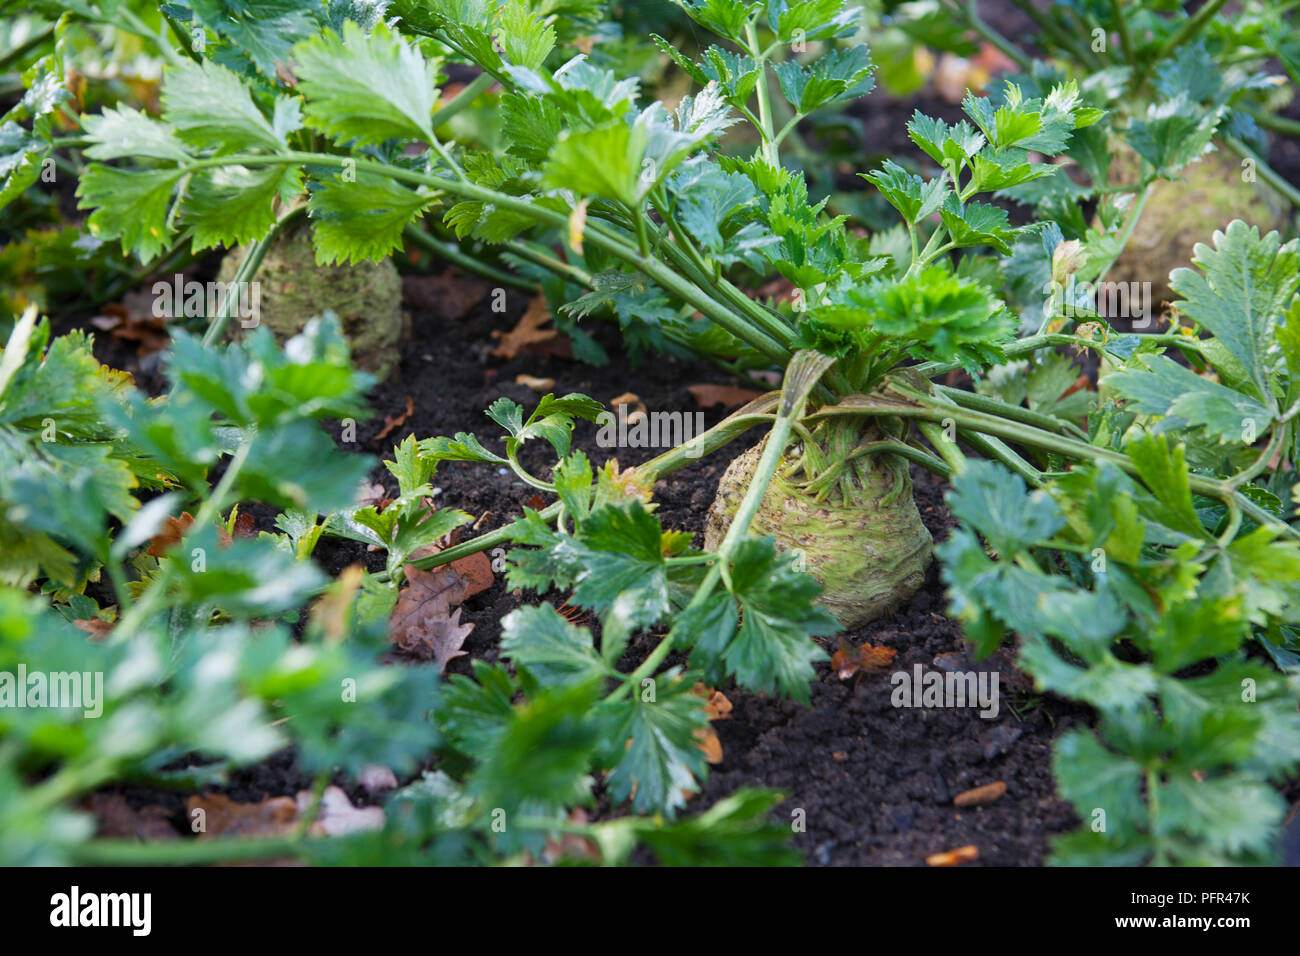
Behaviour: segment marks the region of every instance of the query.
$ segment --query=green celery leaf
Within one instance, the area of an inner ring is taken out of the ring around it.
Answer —
[[[342,36],[329,32],[309,39],[294,47],[300,90],[307,96],[306,121],[308,125],[340,141],[351,140],[360,145],[380,144],[390,139],[417,139],[432,143],[436,140],[429,121],[437,98],[436,64],[423,59],[418,50],[384,25],[379,25],[367,35],[357,23],[345,22]]]
[[[315,223],[314,236],[317,263],[322,265],[339,262],[381,261],[401,246],[404,228],[436,201],[436,197],[411,190],[384,176],[362,172],[352,183],[336,178],[318,183],[312,191],[308,212]]]

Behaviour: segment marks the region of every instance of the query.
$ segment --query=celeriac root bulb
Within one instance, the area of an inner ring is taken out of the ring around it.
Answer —
[[[914,500],[911,480],[905,467],[880,454],[856,470],[855,495],[846,503],[837,487],[820,503],[797,485],[791,472],[796,470],[787,456],[783,458],[748,531],[755,535],[773,535],[780,549],[800,552],[824,588],[818,603],[836,616],[846,630],[858,627],[895,609],[922,587],[932,553],[932,537],[922,522]],[[761,443],[733,460],[721,480],[707,519],[705,549],[713,551],[721,543],[750,482],[765,443]]]

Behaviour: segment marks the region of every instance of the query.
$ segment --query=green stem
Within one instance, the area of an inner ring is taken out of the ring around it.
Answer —
[[[1160,813],[1159,800],[1159,776],[1156,768],[1149,768],[1145,771],[1149,818],[1148,832],[1153,844],[1153,857],[1150,865],[1157,866],[1163,866],[1167,864],[1166,854],[1163,843],[1160,837],[1160,827],[1158,818]]]
[[[873,396],[852,396],[836,406],[822,407],[807,417],[816,418],[846,415],[888,416],[935,421],[951,417],[959,428],[963,427],[1018,443],[1033,446],[1077,460],[1102,460],[1110,462],[1132,476],[1141,478],[1140,472],[1130,458],[1123,453],[989,415],[948,406],[934,407],[929,397],[899,383],[892,383],[893,391],[918,404],[909,404]],[[1245,514],[1257,522],[1293,539],[1300,539],[1300,531],[1277,519],[1224,481],[1191,474],[1187,477],[1192,491],[1222,501],[1233,498]]]
[[[1069,432],[1082,440],[1088,440],[1088,435],[1075,424],[1019,406],[1014,406],[994,398],[946,386],[936,385],[935,389],[939,394],[950,398],[958,404],[975,410],[993,414],[1055,432]]]
[[[524,291],[535,291],[537,285],[528,279],[497,269],[462,251],[456,243],[437,239],[426,231],[413,223],[405,227],[404,234],[407,238],[466,273],[473,274],[497,283]]]
[[[274,223],[267,234],[249,245],[243,258],[230,283],[216,314],[212,318],[202,340],[203,347],[212,347],[217,343],[224,332],[237,300],[243,297],[235,293],[244,283],[251,282],[271,246],[279,234],[290,221],[305,211],[305,206],[295,205],[286,210]]]
[[[1271,167],[1266,160],[1259,156],[1243,142],[1235,137],[1223,135],[1225,144],[1244,159],[1252,161],[1258,176],[1289,200],[1294,207],[1300,208],[1300,191]]]
[[[1268,467],[1273,457],[1280,448],[1285,440],[1287,431],[1286,427],[1278,425],[1274,429],[1266,446],[1261,453],[1251,465],[1227,480],[1228,485],[1235,489],[1250,481]]]
[[[590,273],[544,252],[521,240],[509,240],[501,245],[506,250],[523,259],[548,270],[557,275],[587,289],[594,289],[594,281]]]
[[[1043,473],[1018,454],[1000,439],[973,431],[961,430],[960,434],[973,448],[987,458],[999,461],[1032,486],[1037,487],[1043,485]]]
[[[794,423],[801,418],[806,397],[834,360],[817,352],[801,351],[796,355],[787,368],[777,415],[755,470],[724,538],[717,550],[721,574],[730,587],[729,564],[733,553],[757,513],[790,439]]]
[[[488,89],[495,80],[488,72],[482,72],[469,83],[451,100],[435,111],[430,118],[430,128],[436,130],[470,105],[482,93]]]
[[[756,62],[759,75],[756,87],[759,115],[759,129],[763,139],[762,149],[766,162],[774,168],[780,168],[780,162],[778,145],[775,139],[769,90],[767,80],[766,53],[759,45],[755,20],[746,24],[745,33],[748,51]]]
[[[917,428],[926,438],[938,454],[949,466],[954,475],[964,472],[967,463],[966,459],[954,441],[949,440],[942,427],[935,422],[917,422]]]
[[[1300,136],[1300,122],[1284,117],[1269,113],[1265,113],[1250,107],[1242,107],[1243,111],[1252,117],[1259,126],[1290,136]]]
[[[964,6],[955,0],[948,0],[947,5],[949,9],[961,15],[968,25],[992,45],[1016,64],[1023,72],[1032,71],[1033,62],[1029,57],[1009,40],[980,17],[976,0],[969,0]]]
[[[1132,67],[1137,67],[1136,56],[1126,16],[1123,7],[1123,0],[1112,0],[1112,5],[1117,31],[1120,37],[1121,49],[1126,63]]]
[[[1153,179],[1146,179],[1138,199],[1127,220],[1119,238],[1115,253],[1099,274],[1095,281],[1098,285],[1105,280],[1107,275],[1127,246],[1139,221],[1152,190]]]
[[[74,846],[69,851],[76,864],[84,866],[194,866],[296,857],[302,852],[302,841],[293,836],[262,838],[188,839],[164,842],[144,843],[131,840],[97,839]]]

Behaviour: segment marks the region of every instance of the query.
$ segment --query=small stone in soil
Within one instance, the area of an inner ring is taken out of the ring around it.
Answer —
[[[986,760],[991,760],[1000,755],[1009,751],[1012,745],[1022,736],[1023,732],[1020,728],[1010,724],[999,724],[983,734],[979,740]]]
[[[914,812],[911,806],[905,806],[892,809],[889,813],[889,821],[897,833],[905,833],[911,831],[914,827]]]

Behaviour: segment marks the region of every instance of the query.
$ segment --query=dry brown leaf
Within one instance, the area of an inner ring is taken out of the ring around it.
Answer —
[[[1002,797],[1006,793],[1007,787],[1005,781],[997,781],[992,783],[978,787],[962,792],[955,797],[953,802],[956,807],[963,807],[983,805],[994,802]]]
[[[865,643],[856,648],[841,641],[840,649],[832,656],[831,665],[841,680],[846,680],[858,673],[879,673],[891,665],[897,654],[895,649]]]
[[[573,833],[566,833],[557,838],[549,837],[540,856],[548,863],[555,863],[565,859],[583,859],[598,864],[601,860],[599,847],[592,838]],[[570,812],[569,822],[581,825],[588,823],[588,816],[585,810],[578,808]]]
[[[437,276],[408,276],[403,279],[402,286],[403,301],[416,310],[432,312],[436,317],[445,321],[454,321],[462,319],[486,296],[489,286],[484,281],[452,272]]]
[[[171,811],[154,803],[134,809],[121,794],[98,793],[89,797],[85,807],[98,821],[97,836],[101,838],[130,839],[151,842],[174,840],[180,836],[171,820]]]
[[[256,522],[252,515],[248,513],[237,513],[233,527],[233,537],[255,537],[257,533],[256,528]],[[227,544],[231,543],[228,534],[222,543]]]
[[[733,706],[729,699],[720,691],[714,688],[710,688],[701,682],[697,682],[690,692],[694,695],[705,699],[706,703],[705,708],[709,720],[719,720],[730,719]]]
[[[381,510],[389,500],[385,488],[382,484],[365,481],[359,487],[354,502],[359,509],[369,506],[374,506]]]
[[[711,764],[720,764],[723,759],[723,749],[716,732],[710,727],[700,727],[693,732],[700,750],[704,753],[706,761]]]
[[[85,619],[72,620],[73,625],[89,635],[92,640],[102,640],[110,634],[115,624],[96,617]]]
[[[403,424],[410,418],[414,411],[413,398],[408,395],[405,401],[405,411],[397,415],[385,416],[384,426],[374,437],[371,441],[371,445],[377,445],[395,429]]]
[[[427,572],[406,564],[407,586],[401,593],[389,621],[389,638],[400,650],[417,659],[436,662],[441,673],[452,659],[466,654],[460,649],[475,625],[460,623],[461,603],[471,594],[484,589],[482,567],[476,562],[471,564],[465,559],[460,560],[468,562],[460,569],[457,562]],[[491,567],[487,561],[487,587],[491,584]],[[481,553],[472,557],[487,559]]]
[[[187,510],[179,517],[168,516],[163,523],[162,530],[151,537],[151,542],[146,554],[160,559],[172,548],[178,545],[194,521],[193,517]]]
[[[152,536],[146,553],[157,558],[161,558],[181,541],[188,532],[194,521],[193,516],[187,511],[178,517],[169,516],[164,519],[162,530]],[[243,537],[252,537],[256,535],[256,521],[249,513],[236,513],[234,525],[234,536]],[[226,547],[232,543],[233,537],[223,524],[216,525],[219,546]]]
[[[688,390],[692,395],[698,405],[703,408],[721,405],[728,408],[741,405],[760,397],[760,392],[735,386],[708,384],[688,385]]]
[[[298,814],[298,805],[294,799],[286,796],[270,797],[256,803],[238,803],[220,792],[206,795],[192,795],[186,800],[187,818],[192,829],[197,819],[195,811],[202,810],[203,828],[195,833],[200,839],[224,836],[267,836],[287,834],[293,831]]]
[[[953,866],[978,859],[978,848],[972,844],[951,850],[927,856],[925,861],[927,866],[944,867]]]
[[[100,314],[90,318],[90,324],[102,331],[107,331],[114,340],[135,344],[137,356],[144,357],[165,350],[171,342],[165,319],[153,314],[153,293],[138,292],[126,295],[123,302],[103,306]]]
[[[558,336],[558,331],[553,328],[541,328],[551,319],[551,314],[544,298],[538,295],[530,303],[528,308],[513,329],[506,334],[494,329],[491,336],[500,340],[498,344],[490,353],[497,358],[514,359],[519,352],[549,342]]]
[[[555,387],[556,382],[554,378],[541,378],[521,373],[516,376],[515,381],[516,384],[526,387],[539,394],[544,394],[552,391]]]

